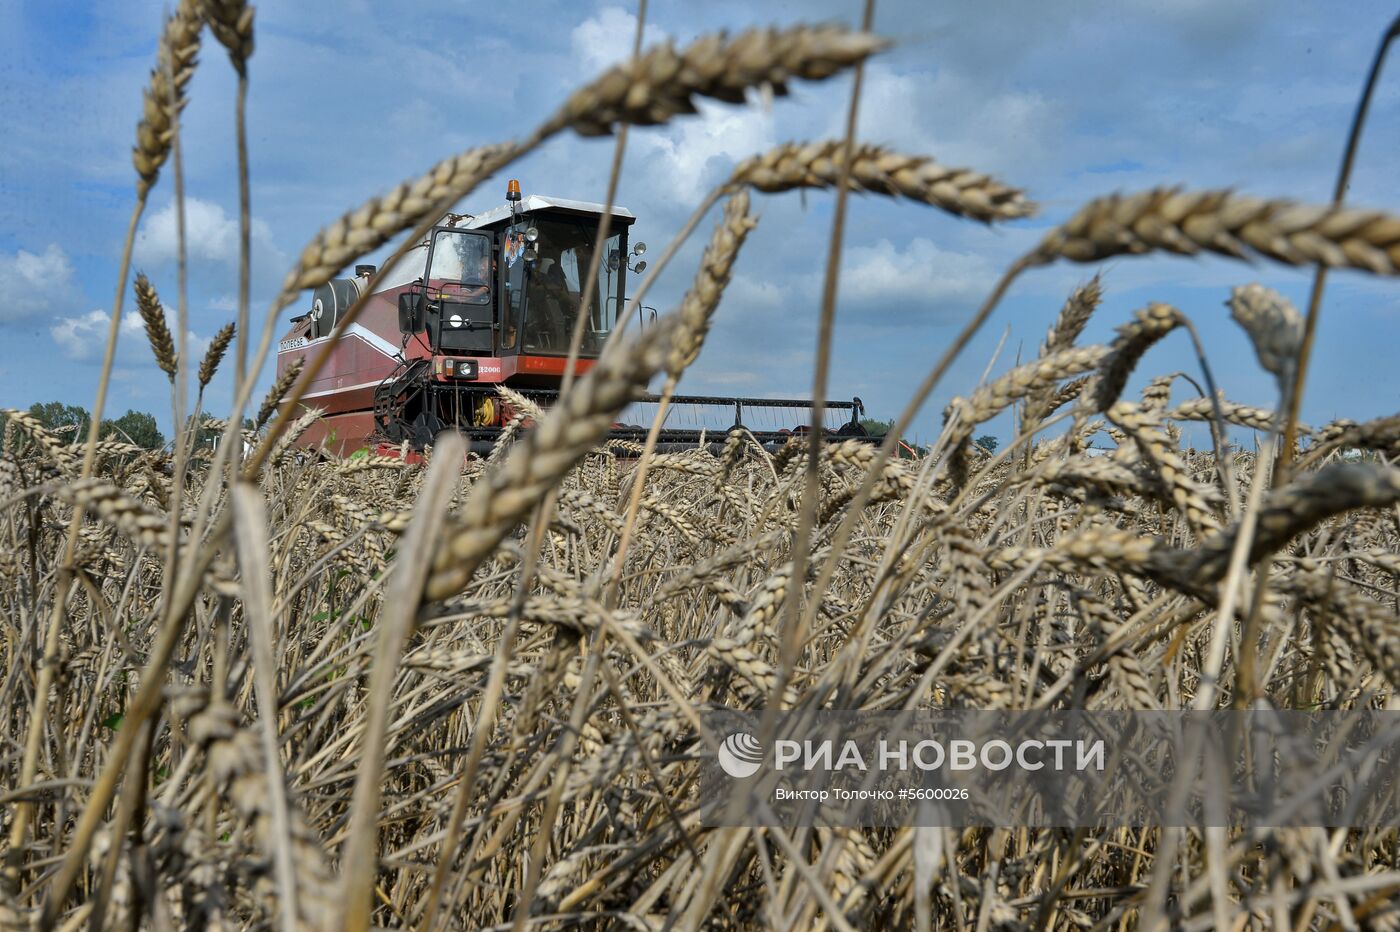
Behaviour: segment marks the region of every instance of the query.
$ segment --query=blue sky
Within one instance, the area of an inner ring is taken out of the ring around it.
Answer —
[[[1004,266],[1091,196],[1164,184],[1234,187],[1253,194],[1327,200],[1349,120],[1377,39],[1395,12],[1392,5],[1189,1],[930,3],[881,2],[875,28],[899,42],[870,65],[860,133],[864,139],[993,173],[1042,204],[1038,218],[992,229],[879,198],[854,198],[848,227],[831,397],[863,396],[874,416],[892,418]],[[322,224],[456,150],[525,133],[576,86],[630,48],[633,3],[266,2],[259,5],[249,108],[254,214],[254,320],[258,323],[292,259]],[[51,400],[91,404],[133,186],[129,153],[164,6],[162,2],[0,4],[0,310],[0,406]],[[808,389],[832,199],[828,195],[767,197],[705,350],[683,384],[687,393],[804,395]],[[706,104],[702,116],[632,133],[619,200],[640,217],[633,234],[660,251],[700,197],[740,159],[784,140],[838,136],[843,123],[849,79],[795,86],[791,98],[744,108]],[[1304,303],[1310,277],[1296,270],[1211,259],[1123,259],[1104,266],[1106,298],[1086,337],[1100,341],[1150,299],[1175,303],[1198,324],[1217,379],[1234,401],[1270,406],[1275,389],[1223,307],[1231,286],[1260,280]],[[233,76],[222,49],[207,37],[185,118],[191,254],[190,325],[196,347],[235,313],[237,196],[232,140]],[[1344,272],[1330,279],[1304,420],[1375,417],[1400,410],[1400,378],[1394,360],[1400,329],[1400,284]],[[922,413],[914,431],[928,439],[948,398],[1034,351],[1067,292],[1096,269],[1062,264],[1025,275]],[[798,20],[854,21],[860,3],[650,3],[647,41]],[[562,136],[509,171],[530,192],[601,201],[613,144]],[[1400,62],[1383,78],[1350,191],[1350,203],[1400,211],[1400,184],[1390,159],[1400,140]],[[169,392],[137,326],[124,329],[109,412],[145,408],[169,425]],[[136,249],[136,265],[175,303],[170,172],[154,192]],[[1198,370],[1185,334],[1174,334],[1145,359],[1142,376]],[[683,292],[706,235],[690,243],[649,302],[665,309]],[[461,205],[476,213],[502,199],[504,175]],[[230,398],[227,373],[212,386],[209,406],[217,412]]]

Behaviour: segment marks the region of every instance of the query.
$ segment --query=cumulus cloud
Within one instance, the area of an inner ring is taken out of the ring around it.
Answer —
[[[705,193],[720,171],[772,144],[774,136],[772,115],[761,108],[739,108],[698,100],[699,115],[632,134],[627,168],[629,196],[668,207],[691,206]],[[586,78],[630,56],[636,28],[636,16],[618,6],[605,7],[573,29],[569,35],[578,75]],[[643,47],[665,40],[665,32],[650,23],[644,28]],[[576,173],[580,152],[576,145],[556,158]]]
[[[771,280],[759,280],[743,274],[734,276],[726,289],[724,299],[726,304],[731,304],[747,312],[758,311],[772,312],[781,309],[785,301],[785,291]]]
[[[935,73],[920,71],[897,71],[884,65],[872,65],[868,71],[860,116],[861,138],[933,156],[946,165],[969,165],[984,171],[1006,171],[1053,159],[1058,169],[1068,121],[1061,101],[1048,99],[1036,90],[996,87],[945,66]],[[827,133],[836,139],[844,130],[844,115],[835,111],[828,118]],[[1023,174],[1012,171],[1012,178]]]
[[[70,359],[84,361],[100,356],[107,338],[110,316],[105,310],[95,309],[84,315],[59,319],[49,327],[50,334],[64,354]],[[142,331],[140,319],[134,315],[127,315],[120,326],[121,338],[130,338]]]
[[[19,320],[54,310],[57,304],[67,298],[76,287],[74,267],[64,251],[56,244],[51,244],[39,255],[20,249],[14,255],[0,254],[0,323]]]
[[[646,174],[645,188],[672,205],[692,206],[738,162],[773,146],[776,140],[772,114],[760,108],[731,106],[700,101],[698,105],[699,117],[680,120],[664,130],[640,133],[633,137],[641,157],[633,159]]]
[[[842,302],[876,309],[869,322],[907,323],[925,316],[928,311],[953,305],[960,308],[980,297],[998,272],[989,258],[977,253],[962,253],[941,248],[926,237],[911,239],[903,249],[884,238],[872,246],[859,246],[848,249],[842,264],[841,282]]]
[[[104,353],[111,319],[107,311],[96,309],[82,315],[57,319],[48,329],[52,338],[66,358],[79,362],[100,361]],[[148,346],[143,324],[138,314],[125,313],[119,326],[118,357],[130,364],[144,363],[155,366]],[[189,331],[188,336],[190,353],[194,356],[200,355],[208,348],[209,340]]]
[[[608,6],[578,25],[571,31],[571,45],[581,72],[592,74],[620,61],[630,57],[636,29],[636,16],[620,7]],[[643,28],[643,47],[661,42],[666,34],[656,26],[649,24]]]
[[[187,253],[190,259],[236,265],[239,254],[239,226],[237,216],[228,214],[221,205],[188,196],[185,201]],[[178,232],[175,205],[173,201],[147,217],[138,233],[134,247],[135,260],[141,264],[153,265],[175,261],[178,256]],[[251,228],[251,238],[255,256],[260,251],[274,251],[270,231],[265,222],[254,219]]]

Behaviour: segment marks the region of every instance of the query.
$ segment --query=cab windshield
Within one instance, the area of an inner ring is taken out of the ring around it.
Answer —
[[[592,259],[597,227],[562,220],[534,217],[529,223],[538,230],[537,257],[534,261],[518,261],[512,266],[508,279],[512,284],[511,309],[518,312],[521,294],[524,298],[524,316],[521,349],[526,353],[567,354],[573,330],[583,303],[583,285]],[[594,293],[589,308],[581,352],[595,357],[601,350],[614,323],[620,275],[626,273],[620,252],[621,234],[607,239]],[[510,321],[506,339],[513,340],[516,321]]]
[[[443,292],[443,298],[474,304],[488,304],[490,299],[491,261],[490,237],[482,234],[464,230],[439,230],[434,235],[428,277],[429,286]]]

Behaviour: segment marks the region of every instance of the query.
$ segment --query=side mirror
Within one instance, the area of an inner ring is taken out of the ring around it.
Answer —
[[[422,292],[412,291],[399,294],[398,301],[399,325],[401,331],[405,333],[417,333],[422,331],[425,326],[423,310],[423,302],[424,296]]]

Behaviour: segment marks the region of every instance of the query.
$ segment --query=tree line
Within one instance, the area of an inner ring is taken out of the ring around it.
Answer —
[[[863,418],[860,423],[870,437],[883,438],[894,426],[894,420],[883,420],[872,418]],[[999,439],[993,435],[984,434],[975,438],[973,442],[987,453],[993,453],[999,447]],[[926,455],[930,450],[905,442],[910,452]],[[900,455],[906,455],[902,449]]]
[[[86,441],[91,424],[91,413],[82,406],[53,401],[45,403],[34,403],[27,412],[49,430],[56,433],[62,442],[78,445]],[[129,409],[120,417],[102,420],[99,432],[99,439],[114,439],[151,450],[163,449],[168,441],[151,413]],[[201,425],[195,428],[197,432],[196,445],[212,445],[221,434],[221,430]],[[251,430],[254,425],[251,419],[245,417],[244,428]],[[189,420],[193,426],[193,415]]]

